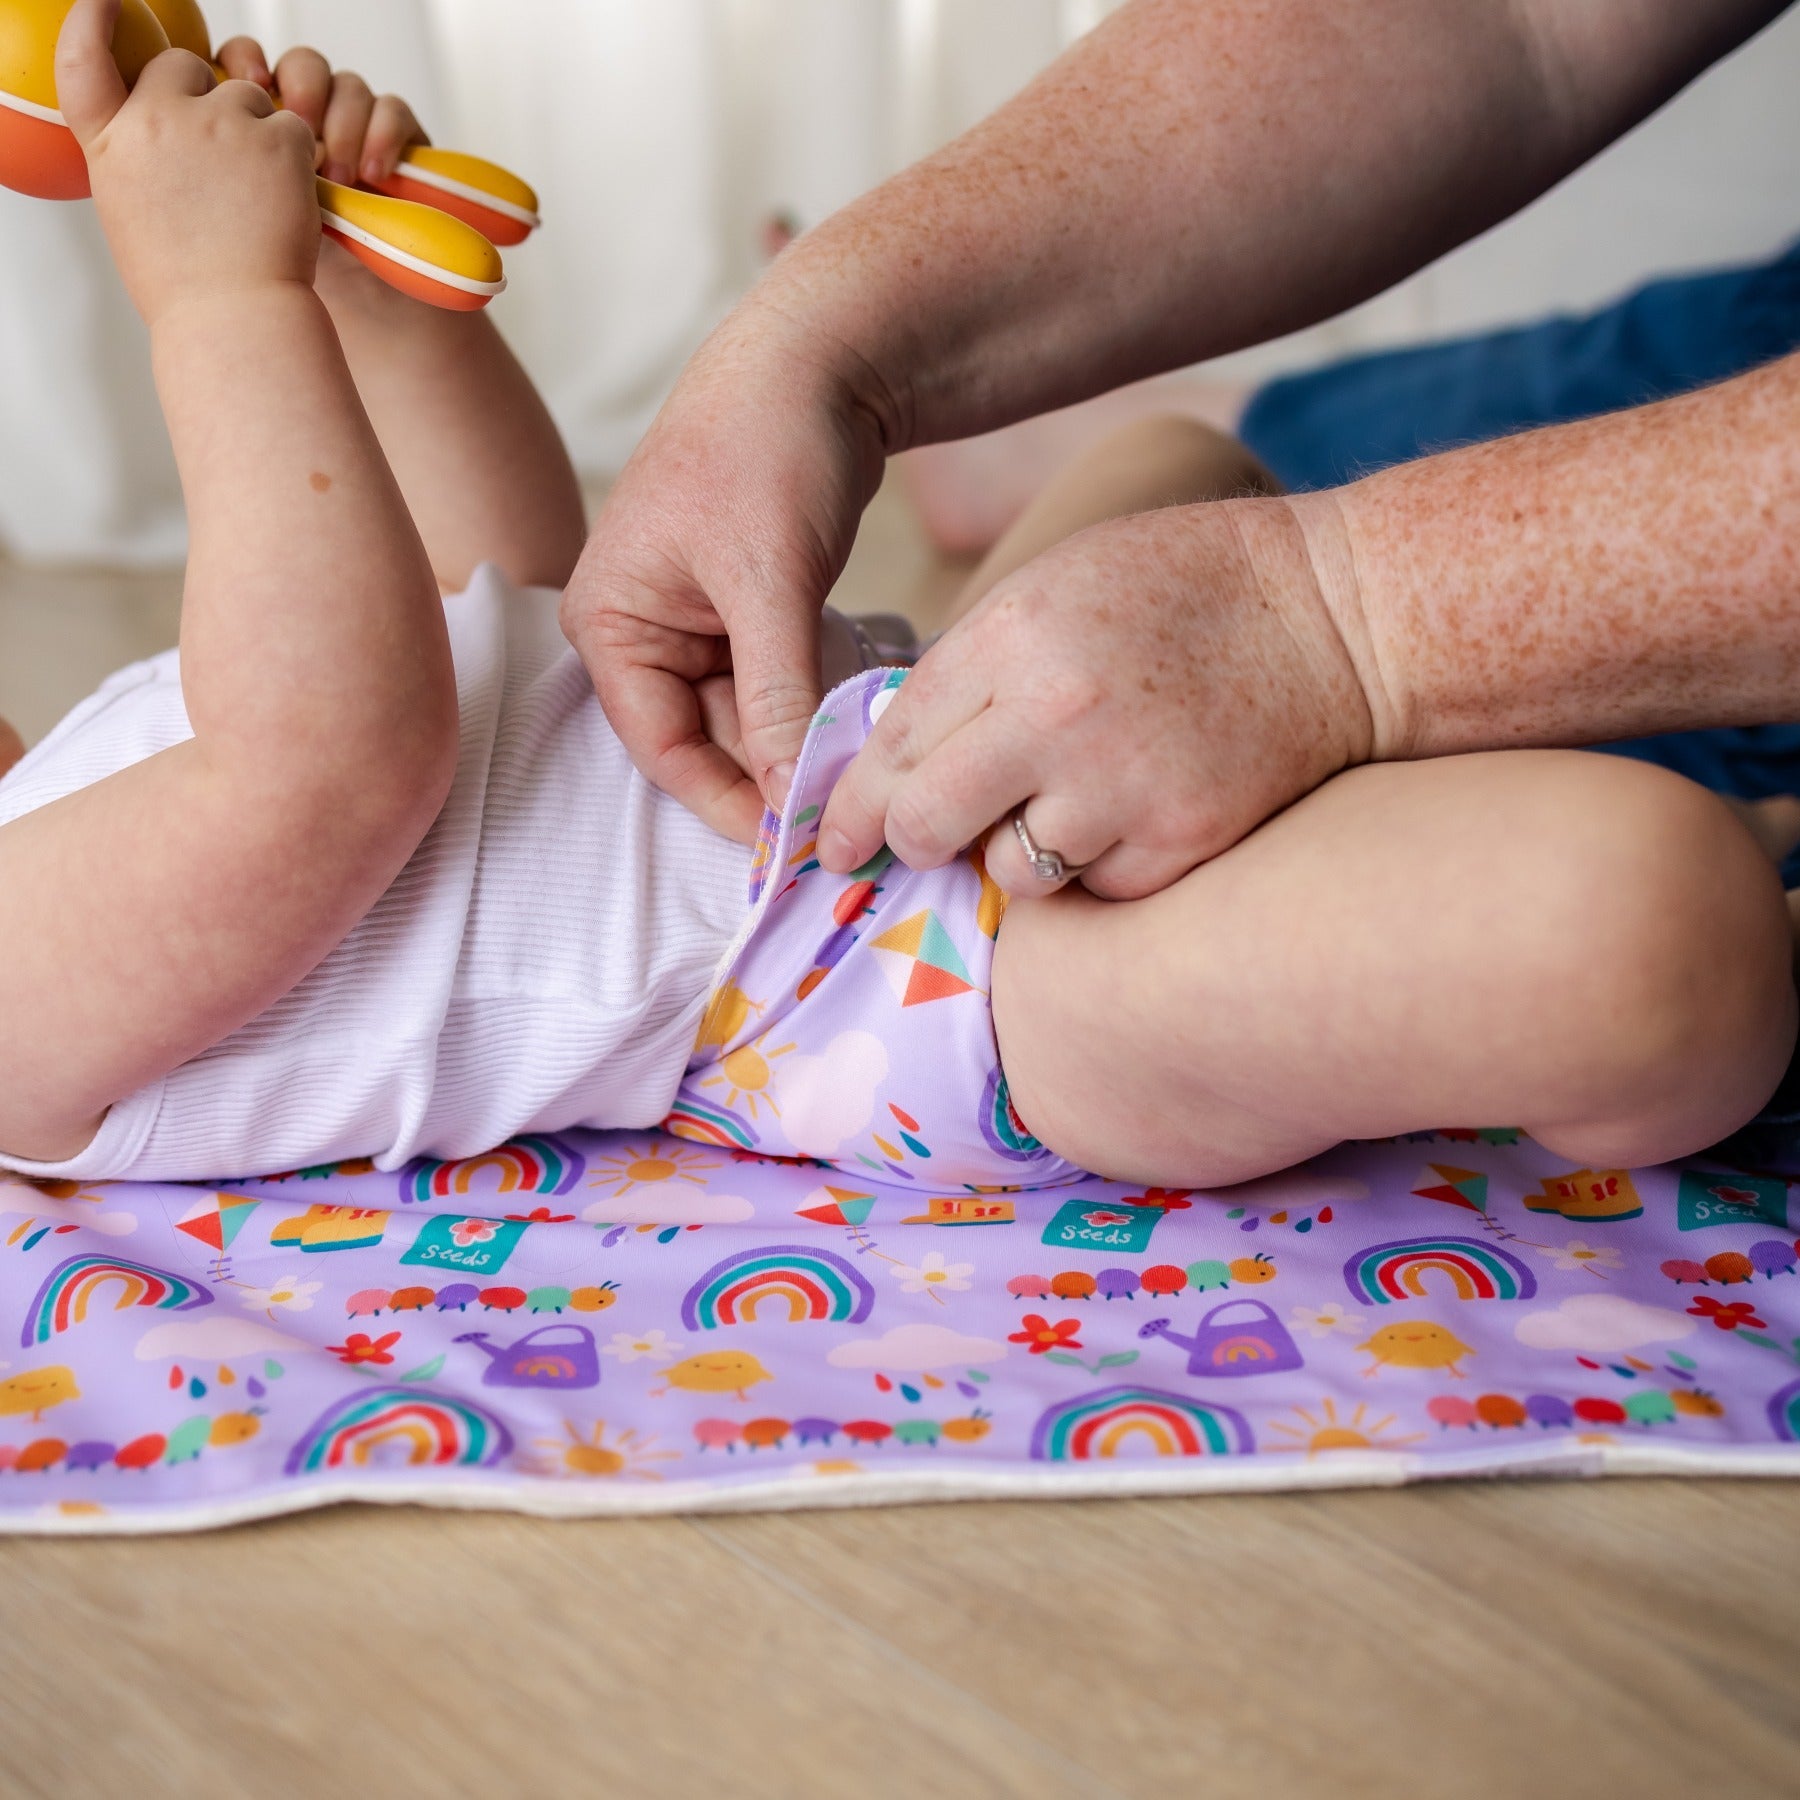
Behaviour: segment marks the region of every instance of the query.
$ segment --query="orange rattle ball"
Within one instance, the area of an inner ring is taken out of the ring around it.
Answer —
[[[213,58],[209,29],[196,0],[145,0],[161,25],[171,46],[188,51],[209,64]]]
[[[85,157],[58,109],[55,85],[55,57],[58,35],[74,0],[0,0],[0,184],[37,198],[71,200],[88,197],[90,190]],[[133,84],[148,62],[171,46],[169,37],[145,0],[124,0],[112,40],[112,52],[128,85]]]

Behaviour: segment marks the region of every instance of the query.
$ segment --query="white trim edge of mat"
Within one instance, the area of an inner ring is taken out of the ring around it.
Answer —
[[[0,1523],[0,1536],[155,1535],[209,1530],[346,1504],[411,1505],[562,1520],[811,1509],[978,1500],[1164,1498],[1401,1486],[1458,1479],[1579,1478],[1631,1476],[1800,1478],[1800,1445],[1694,1447],[1560,1441],[1528,1449],[1512,1443],[1449,1458],[1341,1451],[1292,1461],[1218,1459],[1204,1470],[955,1468],[775,1476],[722,1489],[705,1482],[631,1483],[604,1478],[545,1478],[523,1485],[516,1477],[322,1478],[195,1505],[65,1511],[51,1504],[38,1514],[13,1514]]]

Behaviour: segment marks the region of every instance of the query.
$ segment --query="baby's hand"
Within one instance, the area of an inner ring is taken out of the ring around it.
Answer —
[[[260,46],[247,36],[229,40],[217,53],[219,63],[231,77],[252,81],[274,95],[288,111],[305,121],[315,138],[315,166],[327,179],[345,186],[375,185],[393,176],[407,147],[430,142],[407,103],[392,95],[375,96],[362,77],[347,71],[335,72],[319,52],[301,47],[286,53],[272,71]]]
[[[96,206],[125,285],[140,313],[151,324],[189,298],[247,291],[285,282],[311,286],[318,254],[319,216],[313,181],[312,133],[302,119],[277,113],[266,91],[235,79],[215,88],[213,71],[187,51],[169,50],[150,63],[129,95],[109,47],[121,0],[75,0],[59,39],[56,70],[60,107],[87,155]]]

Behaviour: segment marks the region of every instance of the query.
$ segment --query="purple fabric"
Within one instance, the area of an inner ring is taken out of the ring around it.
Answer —
[[[1070,1180],[1082,1173],[1040,1146],[1013,1110],[999,1059],[988,994],[994,946],[1006,902],[975,851],[934,872],[914,872],[884,850],[847,878],[826,873],[814,857],[817,821],[831,792],[907,672],[876,668],[841,685],[824,701],[798,764],[784,819],[767,815],[752,868],[754,909],[744,942],[717,987],[667,1129],[720,1147],[827,1160],[856,1179],[973,1191],[987,1185],[1040,1186]]]
[[[1094,1180],[1002,1195],[886,1183],[645,1133],[523,1140],[484,1158],[387,1174],[348,1166],[211,1189],[118,1184],[52,1194],[25,1182],[0,1186],[0,1529],[60,1531],[193,1528],[357,1497],[596,1514],[724,1505],[818,1505],[983,1494],[1174,1492],[1389,1482],[1469,1472],[1800,1472],[1800,1284],[1786,1185],[1718,1169],[1577,1172],[1514,1133],[1469,1133],[1342,1148],[1302,1170],[1218,1195],[1138,1192]]]
[[[1574,1169],[1513,1131],[1455,1131],[1338,1149],[1302,1169],[1216,1194],[1136,1189],[1079,1175],[1038,1147],[1006,1103],[985,996],[999,898],[974,861],[922,876],[887,862],[849,878],[826,875],[809,856],[818,802],[899,678],[879,670],[834,693],[812,734],[786,822],[765,834],[753,928],[721,984],[667,1132],[525,1137],[482,1157],[381,1172],[362,1162],[205,1186],[0,1182],[0,1530],[65,1532],[199,1528],[349,1499],[499,1506],[547,1514],[1376,1484],[1462,1473],[1800,1473],[1800,1280],[1789,1184],[1717,1163],[1637,1171]]]

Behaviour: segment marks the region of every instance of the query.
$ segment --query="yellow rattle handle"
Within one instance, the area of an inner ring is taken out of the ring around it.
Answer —
[[[413,145],[403,153],[398,170],[372,190],[390,197],[434,207],[474,227],[495,244],[510,247],[524,241],[541,223],[537,194],[527,183],[498,164],[469,154],[425,145]],[[222,66],[213,62],[214,76],[222,82],[230,78]],[[155,0],[159,6],[170,0]]]
[[[465,153],[417,145],[405,152],[399,169],[377,189],[389,197],[434,207],[474,227],[494,244],[510,247],[524,241],[540,224],[538,196],[526,182],[495,163]],[[212,62],[209,31],[197,0],[146,0],[173,44]],[[224,80],[224,71],[214,64],[215,72]]]
[[[380,193],[433,206],[469,223],[496,244],[509,248],[523,242],[541,223],[538,198],[531,186],[499,165],[473,155],[421,144],[407,149],[395,174],[379,185]]]
[[[385,282],[412,297],[447,310],[478,311],[506,287],[501,256],[491,241],[473,226],[435,206],[339,185],[319,176],[317,186],[323,230]]]
[[[536,195],[526,184],[497,165],[456,152],[416,145],[379,193],[319,181],[323,229],[391,286],[433,305],[460,311],[478,310],[505,288],[504,272],[495,243],[520,243],[538,223]],[[0,0],[0,184],[35,197],[64,200],[84,198],[90,191],[85,157],[58,108],[54,72],[56,42],[73,0]],[[111,47],[128,86],[153,58],[174,45],[211,61],[210,36],[196,0],[124,0]]]
[[[380,192],[397,200],[413,200],[470,224],[492,243],[509,246],[524,242],[538,227],[538,196],[516,175],[483,157],[469,157],[457,149],[436,149],[418,143],[400,158],[400,167],[380,185]],[[147,0],[176,49],[191,50],[205,63],[212,62],[212,41],[198,0]],[[226,71],[214,64],[214,72],[223,81]]]

